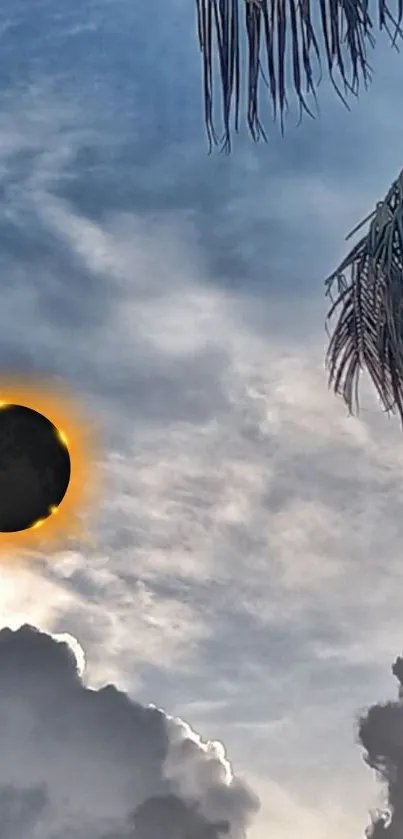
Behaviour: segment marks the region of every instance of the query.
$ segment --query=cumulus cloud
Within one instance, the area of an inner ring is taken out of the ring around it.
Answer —
[[[379,811],[372,815],[372,824],[367,832],[368,839],[399,839],[403,834],[403,699],[402,691],[403,683],[403,657],[398,657],[391,670],[399,682],[399,697],[397,701],[376,704],[369,708],[366,714],[361,716],[359,723],[359,739],[365,751],[365,761],[376,772],[379,779],[386,785],[386,809]]]
[[[82,653],[77,642],[70,646],[70,639],[57,639],[25,624],[16,631],[6,628],[0,631],[0,819],[2,839],[72,839],[118,839],[135,836],[141,839],[218,839],[223,835],[236,839],[245,838],[248,825],[259,806],[257,797],[233,773],[221,744],[204,743],[188,725],[167,715],[155,707],[140,704],[110,684],[96,691],[84,685],[78,669],[82,662]]]

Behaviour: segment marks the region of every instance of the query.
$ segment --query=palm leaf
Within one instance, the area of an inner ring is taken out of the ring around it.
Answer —
[[[329,375],[329,384],[337,394],[341,393],[351,413],[354,402],[359,409],[358,390],[360,373],[364,368],[368,371],[384,409],[388,411],[398,411],[403,425],[403,170],[391,187],[384,201],[378,203],[373,213],[365,221],[371,220],[368,232],[353,248],[341,264],[326,281],[327,293],[330,297],[332,304],[327,316],[327,324],[337,312],[338,319],[331,337],[326,358]],[[333,302],[332,289],[336,282],[337,298]]]
[[[316,105],[316,89],[320,81],[323,62],[338,95],[347,106],[346,94],[358,95],[360,82],[367,86],[371,77],[371,70],[367,60],[367,49],[374,46],[373,28],[374,24],[369,12],[369,0],[317,0],[316,4],[311,0],[196,0],[198,33],[203,65],[204,117],[210,148],[221,141],[223,149],[229,152],[231,148],[231,120],[233,116],[235,132],[239,127],[241,84],[244,65],[246,69],[247,103],[247,123],[252,137],[255,141],[267,138],[259,116],[260,81],[264,82],[271,100],[274,120],[279,117],[282,131],[284,116],[288,108],[287,96],[288,82],[286,67],[291,67],[293,87],[297,97],[301,119],[303,112],[314,115],[309,105],[309,97]],[[389,0],[378,0],[378,28],[387,32],[394,45],[398,36],[402,36],[400,25],[403,14],[403,0],[396,0],[397,8],[394,16],[388,5]],[[214,72],[213,65],[215,53],[218,58],[218,80],[221,89],[223,136],[218,139],[214,123]],[[247,60],[245,64],[240,59],[241,21],[240,7],[242,6],[247,48]],[[318,71],[318,80],[314,78],[315,67]]]

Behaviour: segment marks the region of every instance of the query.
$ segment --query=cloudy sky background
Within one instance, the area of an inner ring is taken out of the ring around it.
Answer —
[[[94,528],[95,545],[66,544],[65,550],[30,567],[6,566],[0,572],[0,624],[15,629],[27,621],[46,632],[71,632],[86,651],[85,683],[97,688],[111,681],[141,704],[151,703],[188,722],[203,738],[223,741],[235,771],[262,801],[249,829],[248,839],[360,837],[381,794],[355,743],[355,716],[361,708],[396,694],[389,667],[403,646],[401,544],[402,437],[397,422],[382,415],[367,387],[359,419],[348,417],[343,404],[328,392],[322,361],[325,350],[323,280],[347,249],[343,237],[381,199],[402,165],[403,121],[399,107],[403,60],[380,39],[373,61],[375,82],[348,113],[324,82],[320,94],[321,118],[295,127],[297,112],[289,119],[285,139],[273,127],[269,145],[254,147],[245,136],[236,141],[232,157],[208,156],[202,120],[200,73],[193,3],[180,0],[149,5],[131,0],[57,3],[24,1],[0,9],[0,258],[1,262],[0,359],[2,369],[62,378],[101,424],[105,490]],[[148,795],[159,794],[150,780]]]

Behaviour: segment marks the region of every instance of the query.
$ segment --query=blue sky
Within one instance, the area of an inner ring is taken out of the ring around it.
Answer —
[[[346,250],[345,235],[381,199],[402,165],[400,99],[402,60],[381,38],[373,58],[374,84],[347,112],[324,81],[319,98],[321,117],[297,127],[291,116],[284,139],[273,125],[268,145],[254,146],[244,133],[235,142],[232,156],[208,155],[202,119],[201,74],[192,1],[147,4],[131,0],[32,4],[25,1],[0,10],[0,252],[2,283],[0,354],[2,370],[61,378],[102,424],[105,490],[94,526],[94,548],[75,543],[31,566],[5,566],[0,572],[0,623],[15,628],[28,621],[47,633],[71,633],[85,649],[87,683],[95,688],[111,680],[141,703],[152,703],[186,722],[206,740],[222,740],[235,770],[262,802],[248,829],[248,839],[296,839],[303,834],[315,839],[361,836],[381,791],[362,761],[354,727],[359,708],[395,694],[389,667],[401,649],[401,434],[397,422],[381,415],[369,387],[364,387],[360,418],[348,417],[343,404],[328,391],[324,369],[324,280]],[[238,839],[236,807],[231,839]],[[177,782],[185,795],[186,777]]]

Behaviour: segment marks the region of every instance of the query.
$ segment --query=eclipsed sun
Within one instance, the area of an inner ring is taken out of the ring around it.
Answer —
[[[84,531],[84,520],[99,491],[99,476],[97,467],[96,442],[98,436],[94,423],[89,422],[73,397],[62,387],[57,388],[42,380],[2,377],[0,381],[0,551],[2,555],[18,552],[43,551],[44,547],[54,549],[68,537],[86,538]]]

